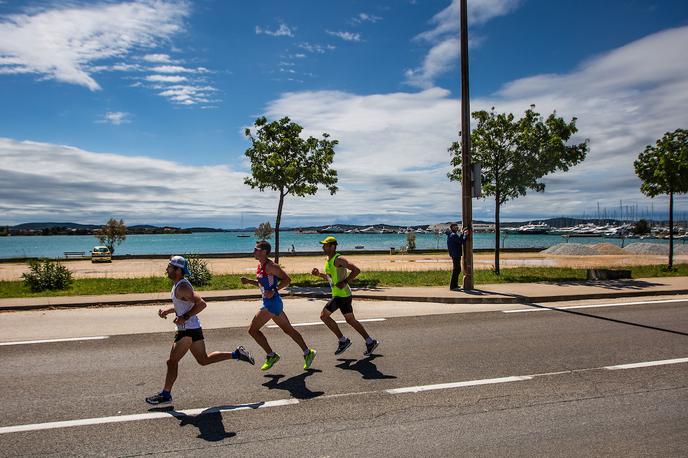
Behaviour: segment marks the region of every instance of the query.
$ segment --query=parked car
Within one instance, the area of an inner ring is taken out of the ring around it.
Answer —
[[[110,250],[107,246],[95,246],[91,252],[91,259],[92,263],[99,262],[112,262],[112,257],[111,259],[112,254]]]

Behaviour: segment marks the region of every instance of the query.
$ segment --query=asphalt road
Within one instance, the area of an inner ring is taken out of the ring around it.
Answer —
[[[363,340],[349,333],[355,343],[345,354],[334,356],[335,339],[323,325],[299,327],[307,341],[319,351],[312,370],[304,372],[299,348],[276,328],[265,332],[283,359],[267,374],[247,364],[233,361],[200,367],[189,354],[181,363],[173,407],[151,409],[142,399],[160,389],[172,333],[114,335],[104,339],[0,346],[0,456],[146,455],[185,456],[583,456],[687,456],[688,450],[688,300],[682,302],[524,312],[500,311],[390,318],[365,324],[370,333],[383,342],[373,357],[363,357]],[[254,352],[259,349],[242,327],[206,330],[207,349],[232,349],[241,343]]]

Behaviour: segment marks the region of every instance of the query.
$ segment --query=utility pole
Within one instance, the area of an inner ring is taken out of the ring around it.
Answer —
[[[473,277],[473,249],[472,245],[473,239],[472,216],[472,169],[470,147],[470,115],[469,82],[468,39],[467,8],[467,0],[460,0],[460,50],[461,72],[461,124],[462,146],[462,219],[463,228],[468,228],[470,232],[465,242],[463,255],[464,269],[463,290],[473,290],[474,286]],[[480,176],[475,178],[479,180]]]

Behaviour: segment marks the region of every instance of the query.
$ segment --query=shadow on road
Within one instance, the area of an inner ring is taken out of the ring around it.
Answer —
[[[171,406],[166,407],[149,409],[150,412],[164,412],[180,420],[180,427],[191,425],[199,429],[199,433],[197,437],[211,442],[215,442],[236,436],[236,432],[227,432],[224,426],[222,416],[222,411],[228,411],[247,408],[253,409],[257,409],[265,403],[259,401],[258,403],[237,405],[225,405],[208,408],[196,415],[189,415],[183,412],[174,410]]]
[[[373,354],[361,360],[349,359],[337,359],[343,363],[334,366],[344,370],[351,370],[359,372],[362,376],[363,379],[371,380],[374,379],[395,379],[398,377],[391,375],[387,375],[380,372],[377,367],[372,361],[376,358],[382,356]]]
[[[291,397],[298,399],[311,399],[325,394],[321,391],[312,391],[306,386],[305,379],[313,374],[322,372],[321,370],[313,369],[309,369],[298,375],[279,382],[281,378],[286,377],[282,374],[273,374],[265,375],[265,378],[269,378],[272,379],[262,385],[270,389],[286,390],[290,393]]]
[[[527,303],[523,304],[526,305],[537,308],[545,309],[558,312],[567,313],[584,317],[607,321],[625,325],[633,326],[658,331],[680,335],[684,336],[688,336],[688,333],[649,325],[645,324],[601,316],[591,314],[574,310],[541,305],[533,303]]]

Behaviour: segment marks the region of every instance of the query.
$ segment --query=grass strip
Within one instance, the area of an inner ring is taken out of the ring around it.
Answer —
[[[171,282],[165,277],[146,277],[144,278],[110,278],[76,279],[67,289],[33,292],[20,281],[0,281],[0,298],[44,297],[167,292],[171,287]],[[586,279],[587,269],[540,267],[521,267],[515,268],[501,269],[501,276],[489,270],[475,270],[474,284],[515,283],[578,281]],[[447,286],[449,282],[450,272],[442,269],[432,271],[374,271],[361,273],[354,282],[354,287],[380,287]],[[674,276],[688,276],[688,263],[674,266],[675,271],[667,271],[666,266],[656,265],[635,266],[626,268],[631,270],[633,278],[644,278]],[[214,275],[210,284],[196,289],[200,291],[213,290],[252,289],[256,287],[240,284],[240,274]],[[292,274],[292,285],[301,287],[318,286],[329,286],[326,282],[308,274]]]

